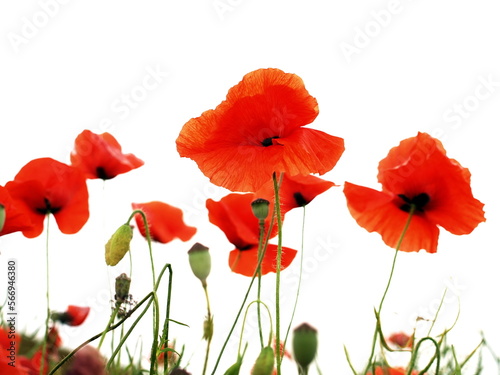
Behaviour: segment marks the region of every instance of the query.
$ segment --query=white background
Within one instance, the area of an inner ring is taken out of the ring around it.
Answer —
[[[487,220],[470,235],[460,237],[441,231],[437,254],[401,254],[382,317],[385,332],[413,330],[417,316],[432,319],[445,288],[449,287],[434,334],[452,325],[461,305],[458,322],[449,336],[461,359],[475,347],[483,330],[493,349],[500,353],[498,246],[498,126],[500,118],[500,6],[493,0],[466,1],[320,1],[208,0],[180,1],[43,1],[3,2],[0,6],[0,184],[5,185],[25,163],[37,157],[51,157],[67,163],[75,138],[83,129],[112,133],[127,151],[146,161],[143,167],[103,183],[89,180],[91,218],[78,235],[61,235],[52,220],[50,236],[51,306],[62,311],[69,303],[93,307],[87,322],[76,330],[62,330],[64,343],[71,348],[104,327],[109,315],[108,302],[114,277],[129,270],[128,260],[109,270],[104,263],[103,246],[115,228],[127,220],[133,202],[161,200],[184,209],[186,222],[199,230],[191,241],[154,246],[157,272],[166,261],[174,267],[174,289],[172,318],[188,324],[191,328],[172,326],[171,336],[186,347],[186,361],[192,356],[188,370],[200,375],[205,344],[200,341],[205,305],[202,289],[189,270],[186,252],[195,241],[210,246],[214,266],[208,282],[216,328],[211,361],[212,366],[250,280],[229,272],[226,255],[232,248],[220,230],[209,223],[204,205],[207,198],[219,199],[227,192],[210,184],[191,160],[178,157],[174,142],[184,122],[221,102],[229,88],[239,82],[245,73],[260,68],[273,67],[302,76],[307,89],[319,102],[320,114],[311,127],[345,138],[346,150],[336,168],[323,177],[341,185],[346,181],[376,188],[377,163],[399,142],[424,130],[441,139],[450,156],[471,170],[473,193],[485,206]],[[378,234],[367,234],[348,214],[341,186],[332,188],[307,206],[304,257],[304,277],[299,306],[292,327],[306,321],[319,330],[320,347],[317,360],[324,374],[349,373],[342,346],[346,344],[356,368],[361,370],[367,358],[374,326],[373,307],[378,304],[387,279],[394,250],[385,247]],[[7,258],[19,260],[19,327],[32,331],[41,327],[44,317],[44,294],[45,234],[30,240],[17,233],[0,238],[1,266],[5,270]],[[133,294],[137,300],[146,294],[151,284],[146,243],[137,233],[133,241]],[[299,264],[298,259],[283,275],[283,326],[289,321]],[[286,220],[284,245],[300,249],[301,212],[291,212]],[[243,373],[247,374],[258,349],[254,327],[243,336],[250,344]],[[236,338],[224,355],[218,374],[236,360]],[[139,326],[145,358],[149,349],[150,323]],[[272,305],[273,277],[264,277],[265,299]],[[488,352],[484,352],[487,365],[496,368]]]

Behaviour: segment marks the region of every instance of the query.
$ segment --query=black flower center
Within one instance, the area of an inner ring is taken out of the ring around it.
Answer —
[[[45,207],[37,208],[36,207],[36,211],[44,215],[50,213],[55,214],[61,210],[61,207],[52,207],[51,203],[50,202],[47,198],[44,198]]]
[[[112,177],[108,175],[103,167],[97,167],[96,169],[96,173],[97,177],[104,180],[111,179]]]
[[[297,192],[293,194],[293,196],[297,205],[301,207],[302,207],[308,204],[310,202],[305,199],[305,197],[299,192]]]
[[[274,145],[273,144],[272,140],[275,139],[280,138],[277,136],[272,136],[274,137],[270,137],[266,138],[261,142],[262,146],[266,147],[270,146]]]
[[[414,206],[416,211],[424,212],[424,207],[429,203],[430,199],[429,195],[425,193],[422,193],[417,195],[410,198],[402,194],[397,195],[405,202],[399,208],[404,211],[406,212],[410,212],[412,206]]]

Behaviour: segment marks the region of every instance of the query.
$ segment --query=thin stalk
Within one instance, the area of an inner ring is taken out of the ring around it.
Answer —
[[[45,361],[46,357],[47,350],[47,346],[49,331],[50,309],[50,297],[49,268],[49,228],[50,216],[47,214],[45,219],[46,223],[46,242],[45,246],[46,254],[46,309],[45,330],[43,343],[42,348],[42,352],[40,368],[40,375],[43,375],[45,372],[45,365],[48,369],[48,361]]]
[[[97,334],[92,337],[81,344],[66,356],[50,371],[48,375],[52,375],[56,373],[57,370],[77,352],[82,348],[100,337],[106,332],[104,331]],[[144,302],[150,299],[152,292],[150,292],[147,296],[142,299],[124,318],[114,325],[110,327],[108,331],[113,330],[122,325]]]
[[[277,246],[276,267],[276,336],[276,340],[278,348],[282,347],[281,346],[280,335],[280,275],[281,269],[282,247],[282,225],[280,205],[279,189],[277,180],[276,173],[273,173],[273,180],[275,199],[275,212],[277,221],[278,229],[278,242]],[[276,351],[276,365],[277,375],[281,375],[281,348]]]
[[[258,255],[259,259],[263,250],[263,243],[265,228],[265,220],[259,220],[259,236]],[[259,329],[259,336],[262,350],[264,347],[264,343],[262,331],[261,311],[260,306],[260,302],[257,306],[258,325]],[[261,299],[261,284],[262,274],[261,267],[259,264],[258,269],[258,275],[257,298],[259,302]]]
[[[398,253],[403,240],[406,233],[408,229],[412,218],[416,208],[416,206],[412,204],[410,207],[410,209],[408,217],[402,232],[396,246],[395,253],[393,259],[390,273],[388,281],[379,305],[378,311],[376,311],[377,315],[380,316],[382,308],[384,302],[390,286],[393,276]],[[366,375],[370,369],[370,367],[374,367],[372,363],[373,358],[375,351],[376,342],[379,332],[379,321],[377,320],[372,342],[372,346],[370,355],[367,366],[364,373]],[[374,368],[372,368],[372,372],[375,372]]]
[[[212,330],[207,338],[206,336],[207,342],[207,344],[205,357],[203,370],[202,375],[205,375],[206,373],[207,368],[210,349],[211,342],[212,340]],[[203,283],[203,288],[205,293],[207,306],[207,318],[206,318],[210,325],[211,323],[212,325],[211,319],[212,321],[212,318],[210,306],[209,297],[206,283]]]
[[[159,276],[157,289],[162,276],[168,267],[169,273],[168,290],[167,295],[167,299],[166,314],[162,334],[161,341],[163,344],[168,346],[168,336],[169,330],[170,312],[171,294],[172,286],[173,272],[170,264],[166,264],[163,268]],[[168,360],[164,360],[164,374],[168,374]],[[168,359],[168,354],[167,357]]]

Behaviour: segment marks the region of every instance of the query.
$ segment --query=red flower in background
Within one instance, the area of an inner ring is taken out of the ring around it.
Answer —
[[[333,168],[344,151],[344,140],[317,130],[304,128],[315,119],[319,111],[316,99],[307,92],[301,78],[294,74],[289,74],[277,69],[259,69],[244,76],[241,82],[229,90],[226,99],[214,110],[208,110],[199,117],[191,119],[184,125],[176,142],[178,151],[181,156],[193,159],[204,174],[215,184],[233,191],[254,192],[270,179],[274,172],[285,172],[291,176],[315,173],[324,174]]]
[[[387,339],[388,342],[395,345],[400,348],[411,348],[413,345],[414,337],[413,335],[409,336],[409,335],[403,332],[398,332],[390,335]]]
[[[196,228],[188,226],[184,223],[182,210],[162,202],[156,201],[145,203],[132,203],[133,210],[141,210],[145,213],[150,233],[151,239],[156,242],[167,243],[178,237],[181,241],[187,241],[191,239],[196,232]],[[143,219],[140,214],[136,214],[135,219],[140,232],[146,238],[146,232]]]
[[[401,367],[394,368],[377,366],[375,369],[375,375],[406,375],[408,371]],[[411,371],[411,375],[416,374],[420,373],[416,370]],[[372,375],[371,371],[366,375]]]
[[[404,140],[389,152],[388,156],[380,162],[378,179],[382,186],[382,192],[345,182],[344,190],[349,210],[359,225],[371,232],[375,231],[381,234],[383,241],[389,246],[395,248],[407,221],[409,212],[413,206],[414,213],[399,250],[406,251],[417,251],[424,249],[431,253],[436,252],[439,232],[438,225],[455,235],[468,234],[481,222],[485,221],[482,203],[473,197],[470,186],[470,172],[456,161],[447,157],[441,142],[425,133],[418,133],[417,136]]]
[[[294,208],[302,207],[310,203],[315,197],[329,189],[331,187],[336,185],[333,182],[327,181],[312,175],[298,175],[292,177],[284,173],[279,190],[281,212],[285,213]],[[275,202],[274,185],[272,180],[271,180],[256,192],[254,196],[263,198],[271,202]]]
[[[255,200],[255,195],[251,193],[246,194],[230,194],[224,197],[218,202],[208,199],[206,205],[209,212],[209,221],[220,228],[225,234],[227,238],[236,248],[229,253],[229,265],[232,271],[247,276],[253,276],[258,264],[259,225],[259,221],[254,215],[251,206],[252,201]],[[270,272],[276,272],[276,258],[278,247],[269,243],[261,265],[261,272],[264,275]],[[291,263],[296,255],[297,251],[293,249],[282,247],[282,260],[281,269],[287,268]],[[277,228],[274,224],[270,238],[276,236],[277,232]],[[270,219],[265,220],[265,229],[267,233],[270,223]],[[272,205],[268,210],[272,213]]]
[[[53,214],[58,226],[62,233],[69,234],[77,233],[87,221],[89,216],[88,201],[88,193],[85,178],[79,170],[50,158],[39,158],[31,161],[22,168],[15,177],[13,181],[8,182],[5,186],[18,207],[24,211],[33,225],[31,228],[22,230],[23,234],[29,238],[37,237],[43,230],[43,222],[47,214]]]
[[[5,187],[0,186],[0,212],[0,221],[0,236],[3,235],[18,231],[29,230],[32,226],[29,216],[24,205],[19,205],[14,201]]]
[[[75,146],[70,156],[72,165],[82,171],[86,178],[93,179],[99,178],[104,180],[111,179],[120,174],[126,173],[143,165],[145,163],[132,154],[123,154],[120,145],[110,133],[96,134],[89,130],[85,130],[78,135],[75,141]]]
[[[71,326],[78,326],[82,324],[86,319],[90,311],[90,307],[84,307],[69,305],[65,312],[56,312],[52,313],[51,317],[53,321],[57,321],[64,324]]]

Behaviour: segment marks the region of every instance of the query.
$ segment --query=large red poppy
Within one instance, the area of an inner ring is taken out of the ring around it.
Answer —
[[[208,110],[199,117],[191,119],[184,125],[176,142],[180,156],[192,158],[198,165],[201,171],[215,184],[233,191],[254,192],[270,179],[274,172],[285,172],[291,176],[315,173],[324,174],[333,168],[344,151],[343,139],[304,126],[310,124],[319,113],[317,100],[308,93],[301,78],[294,74],[285,73],[277,69],[260,69],[246,74],[241,82],[229,90],[226,99],[214,110]]]
[[[96,134],[89,130],[85,130],[76,137],[74,149],[70,155],[72,165],[77,168],[81,169],[87,178],[91,179],[95,179],[99,178],[104,180],[113,178],[120,174],[126,173],[143,165],[144,162],[132,154],[123,154],[120,144],[110,133]]]
[[[148,224],[151,239],[156,242],[167,243],[178,237],[181,241],[187,241],[191,239],[197,231],[195,227],[191,227],[186,225],[183,220],[183,214],[182,210],[160,201],[154,201],[146,203],[132,203],[133,210],[142,210],[146,217]],[[146,238],[146,231],[142,215],[136,213],[135,219],[140,232]]]
[[[5,187],[16,202],[28,215],[33,227],[22,231],[25,236],[29,238],[36,237],[42,233],[44,217],[48,214],[53,214],[59,228],[64,234],[73,234],[79,231],[89,218],[87,182],[80,170],[50,158],[33,159],[21,169],[12,181],[8,182]]]
[[[0,209],[3,209],[3,226],[0,222],[0,236],[3,235],[18,231],[28,230],[32,227],[30,219],[24,205],[17,204],[10,195],[8,191],[5,187],[0,186]]]
[[[284,174],[279,187],[280,207],[283,214],[294,208],[303,207],[308,204],[317,196],[335,185],[334,183],[312,175],[303,175],[291,176]],[[265,199],[271,202],[275,202],[274,185],[272,180],[256,191],[255,196]]]
[[[481,222],[485,221],[483,204],[473,197],[470,186],[470,172],[456,161],[448,158],[440,141],[425,133],[418,133],[417,136],[404,140],[389,152],[388,156],[380,162],[378,179],[382,186],[382,192],[345,182],[344,190],[349,210],[359,225],[370,232],[377,231],[388,246],[395,248],[406,224],[411,207],[415,209],[410,224],[399,249],[405,251],[417,251],[424,249],[431,253],[436,252],[439,232],[438,225],[455,235],[468,234]]]
[[[253,276],[258,264],[259,225],[259,221],[254,215],[251,206],[252,201],[255,200],[255,195],[251,193],[243,194],[237,194],[233,193],[224,197],[219,201],[207,200],[206,204],[209,214],[209,221],[220,228],[225,234],[227,238],[236,248],[229,253],[229,266],[232,271],[247,276]],[[276,258],[278,247],[269,243],[261,265],[261,272],[264,275],[270,272],[276,272]],[[297,251],[283,246],[282,251],[281,270],[287,268],[291,263],[296,255]],[[274,224],[270,238],[274,237],[277,233],[277,228]],[[267,233],[270,223],[270,218],[265,221],[265,229]],[[269,211],[272,212],[272,206]]]

